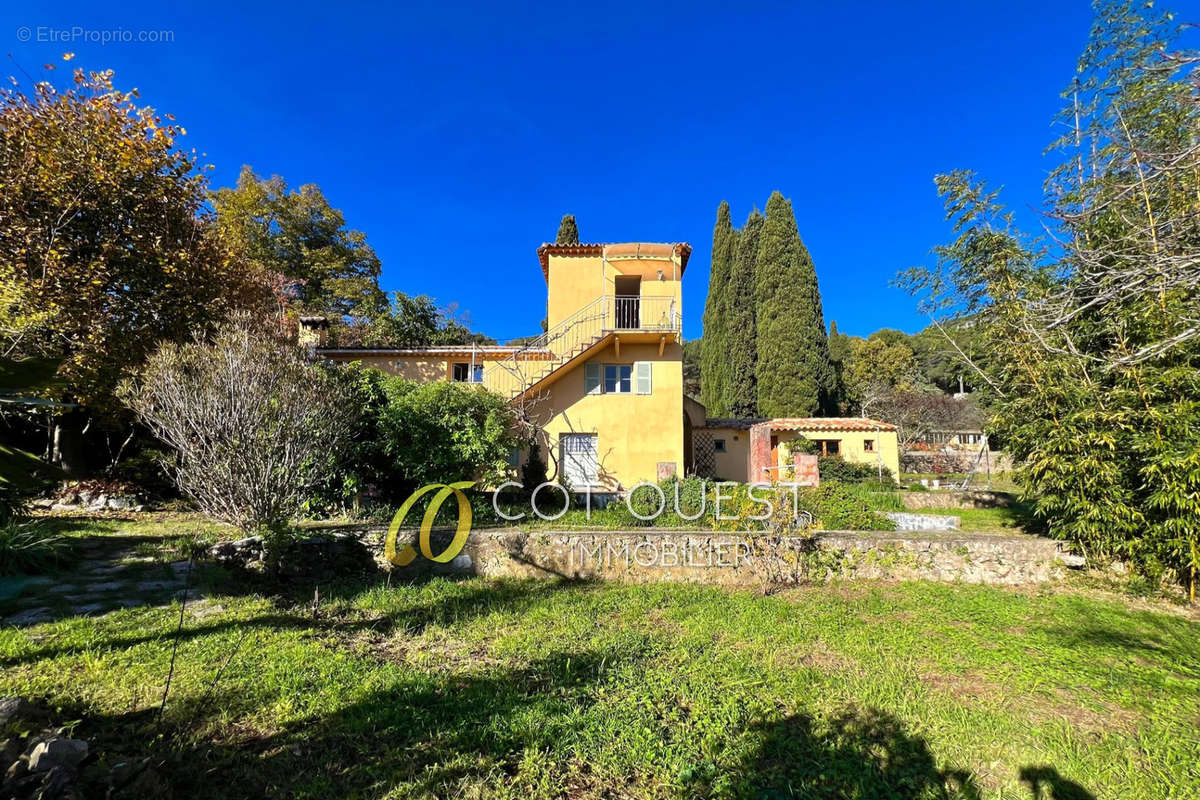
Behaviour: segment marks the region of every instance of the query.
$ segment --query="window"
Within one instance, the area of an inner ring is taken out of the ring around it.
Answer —
[[[597,434],[563,434],[560,439],[563,469],[567,482],[574,490],[597,485],[599,471]]]
[[[639,394],[652,394],[653,362],[638,362],[634,364],[604,364],[593,362],[585,365],[585,394],[613,393],[618,394],[627,394],[635,392]]]
[[[840,440],[817,440],[816,442],[820,448],[821,455],[825,456],[838,455],[840,454]]]
[[[511,448],[507,457],[507,465],[510,467],[518,467],[520,463],[521,451],[519,448]]]
[[[632,389],[631,383],[633,369],[631,365],[619,365],[605,364],[604,369],[604,393],[631,393]]]
[[[875,443],[873,439],[865,439],[863,445],[864,452],[875,452]]]
[[[726,439],[714,439],[713,442],[714,447],[714,451],[722,453],[727,452],[726,443]]]
[[[467,362],[457,362],[452,365],[452,380],[456,382],[466,382],[481,383],[483,380],[483,372],[484,368],[482,364],[471,364]]]

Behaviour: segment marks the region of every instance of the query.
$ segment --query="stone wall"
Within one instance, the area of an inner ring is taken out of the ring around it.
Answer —
[[[618,531],[524,531],[503,529],[472,532],[462,552],[445,565],[420,557],[407,567],[393,567],[399,574],[428,572],[503,577],[555,577],[643,582],[676,581],[751,588],[848,578],[883,580],[924,580],[1000,584],[1027,584],[1051,580],[1059,575],[1058,545],[1053,541],[1029,536],[936,532],[906,533],[818,532],[812,537],[780,537],[672,530]],[[430,552],[441,554],[450,542],[450,532],[434,532]],[[416,544],[416,532],[401,532],[399,548],[405,540]]]
[[[960,491],[949,490],[945,491],[900,492],[901,501],[904,507],[911,510],[932,509],[956,509],[1009,507],[1015,498],[1009,493],[978,490]]]

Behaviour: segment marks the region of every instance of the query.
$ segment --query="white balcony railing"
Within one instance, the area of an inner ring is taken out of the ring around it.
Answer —
[[[681,319],[676,298],[670,296],[604,295],[579,310],[540,336],[535,338],[504,359],[494,362],[484,371],[483,382],[488,388],[510,398],[515,397],[588,348],[610,333],[637,331],[679,332],[681,328]]]

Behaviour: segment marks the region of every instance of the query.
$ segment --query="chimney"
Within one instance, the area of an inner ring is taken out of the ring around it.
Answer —
[[[316,315],[314,316],[301,316],[299,320],[298,333],[298,345],[314,355],[316,349],[324,347],[327,343],[330,324],[327,317]]]

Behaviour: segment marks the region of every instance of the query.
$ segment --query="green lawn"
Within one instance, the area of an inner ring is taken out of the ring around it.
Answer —
[[[0,692],[48,700],[111,760],[150,754],[172,780],[176,797],[775,797],[1194,798],[1200,795],[1200,622],[1171,608],[1066,585],[1034,591],[932,584],[814,586],[766,595],[687,586],[466,580],[387,585],[386,579],[321,586],[316,606],[311,582],[286,590],[207,569],[203,600],[176,635],[180,606],[136,609],[0,631]],[[164,720],[154,720],[176,642],[179,654]]]

